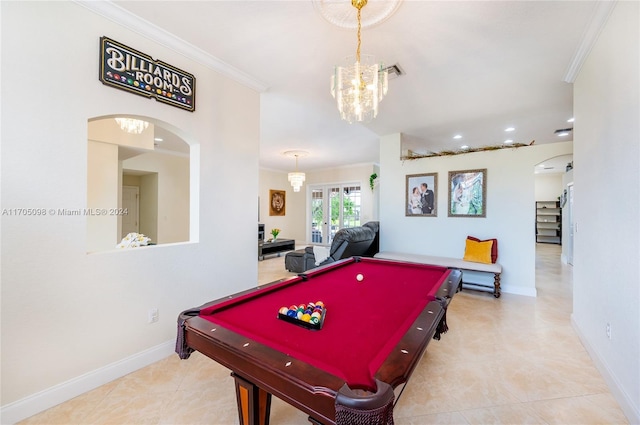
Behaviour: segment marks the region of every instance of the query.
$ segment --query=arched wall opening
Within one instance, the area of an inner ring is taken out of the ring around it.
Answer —
[[[192,242],[197,242],[199,222],[199,145],[190,136],[170,124],[150,117],[125,115],[109,115],[88,119],[87,176],[87,208],[78,213],[87,217],[87,252],[95,252],[148,245],[157,245]]]

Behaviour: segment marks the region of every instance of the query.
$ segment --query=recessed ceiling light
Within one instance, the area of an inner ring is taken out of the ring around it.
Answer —
[[[508,139],[504,141],[504,144],[509,144],[513,143],[513,140],[512,139]]]
[[[513,127],[509,127],[504,130],[506,132],[510,132],[515,130],[515,128]]]
[[[461,139],[462,137],[462,135],[458,134],[456,135],[454,135],[453,138],[456,139]]]
[[[462,145],[461,148],[462,149],[464,150],[469,149],[469,146],[467,145]]]
[[[572,123],[574,122],[574,118],[573,117],[569,119],[568,118],[567,122]]]
[[[556,134],[558,135],[556,136],[563,137],[568,136],[569,134],[569,132],[560,132]]]
[[[162,142],[164,140],[161,138],[154,138],[154,141],[158,142]]]

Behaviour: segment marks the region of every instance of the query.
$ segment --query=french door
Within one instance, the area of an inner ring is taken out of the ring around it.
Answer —
[[[342,228],[361,226],[360,218],[361,208],[361,189],[360,184],[348,183],[343,184],[323,185],[310,186],[311,196],[311,203],[310,207],[311,215],[311,235],[310,240],[314,244],[330,245],[336,232]]]

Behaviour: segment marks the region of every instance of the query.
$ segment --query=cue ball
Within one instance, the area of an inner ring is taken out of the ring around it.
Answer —
[[[357,281],[361,282],[364,278],[365,277],[361,274],[357,274],[356,277]]]

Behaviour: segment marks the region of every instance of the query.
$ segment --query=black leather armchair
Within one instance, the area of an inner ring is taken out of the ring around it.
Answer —
[[[285,267],[290,271],[300,273],[313,268],[324,265],[346,258],[354,256],[365,256],[372,257],[379,251],[379,222],[369,222],[360,227],[346,228],[340,229],[334,236],[329,252],[329,256],[317,265],[315,256],[313,246],[308,246],[303,250],[299,250],[287,253],[285,257]]]

